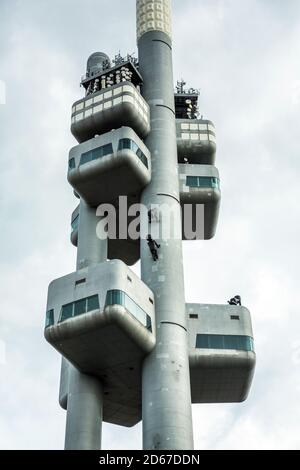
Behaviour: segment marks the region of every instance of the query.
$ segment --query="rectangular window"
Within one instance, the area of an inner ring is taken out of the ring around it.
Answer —
[[[77,316],[86,313],[86,299],[82,299],[77,301],[74,303],[74,316]]]
[[[224,336],[220,335],[210,335],[208,341],[209,339],[209,347],[212,349],[226,349],[225,345],[224,344]]]
[[[125,308],[139,321],[144,325],[146,325],[146,314],[130,297],[125,294]]]
[[[94,114],[99,112],[103,111],[103,104],[100,104],[102,105],[95,106],[93,109]]]
[[[190,124],[190,130],[198,130],[198,124]]]
[[[113,149],[112,144],[108,144],[104,146],[103,147],[103,156],[104,156],[108,155],[113,154]]]
[[[200,141],[208,141],[208,134],[204,133],[206,134],[203,133],[200,133]]]
[[[109,92],[104,93],[104,99],[107,99],[112,97],[112,91],[107,91]]]
[[[142,153],[141,149],[137,148],[136,152],[135,152],[140,160],[143,160],[143,155],[144,157],[143,151]]]
[[[146,321],[147,321],[146,328],[150,331],[152,332],[152,324],[151,317],[148,315],[147,314]]]
[[[84,117],[83,113],[80,113],[75,116],[75,121],[77,122],[83,119],[83,115]]]
[[[122,103],[122,97],[119,97],[113,100],[113,104],[114,106],[119,104]]]
[[[80,164],[81,165],[85,164],[91,161],[92,159],[92,154],[91,152],[87,152],[81,155]]]
[[[224,349],[246,351],[250,351],[254,352],[254,345],[253,338],[248,336],[236,335],[216,335],[202,334],[198,334],[196,340],[196,348],[205,349]]]
[[[69,170],[75,169],[76,167],[75,163],[75,159],[73,158],[72,157],[69,161]]]
[[[195,140],[193,141],[198,140],[199,140],[199,134],[197,133],[191,133],[191,140]]]
[[[119,305],[123,305],[124,303],[123,299],[124,295],[125,294],[121,291],[117,290],[111,290],[107,292],[106,301],[106,305],[115,305],[115,304]]]
[[[182,133],[181,136],[182,139],[185,140],[189,140],[190,138],[190,134],[188,133]]]
[[[93,103],[93,99],[88,99],[90,100],[85,101],[85,106],[86,108],[92,105]]]
[[[189,317],[191,319],[198,319],[198,315],[196,314],[190,314]]]
[[[231,315],[230,318],[232,320],[240,320],[240,317],[236,315]]]
[[[86,283],[86,278],[82,278],[84,279],[80,279],[75,282],[75,286],[76,286]]]
[[[140,158],[143,163],[146,167],[147,169],[148,167],[148,160],[146,156],[142,153],[142,154]]]
[[[94,104],[99,102],[103,101],[103,94],[101,94],[99,95],[94,97]]]
[[[80,104],[79,102],[76,106],[76,111],[79,111],[83,109],[84,105],[84,104],[82,101]]]
[[[210,188],[219,189],[220,185],[219,179],[214,177],[187,176],[186,179],[186,186],[190,187],[199,188]]]
[[[184,130],[189,130],[189,124],[185,123],[181,123],[181,129]]]
[[[85,118],[86,118],[92,115],[93,113],[93,109],[88,109],[90,110],[86,110],[85,113]]]
[[[109,102],[105,102],[103,107],[105,108],[103,109],[107,109],[112,107],[112,101],[107,101]]]
[[[113,148],[111,143],[110,143],[92,150],[81,155],[80,164],[81,165],[83,165],[90,162],[94,160],[96,160],[110,154],[113,154]]]
[[[197,335],[196,342],[196,348],[204,349],[208,349],[210,348],[209,339],[209,335]]]
[[[138,154],[139,148],[137,144],[133,141],[131,141],[131,149],[132,149],[134,153]],[[141,150],[140,153],[142,153]]]
[[[216,143],[216,137],[214,135],[210,134],[209,135],[209,140],[212,142]]]
[[[122,87],[120,86],[115,89],[113,91],[114,96],[120,95],[122,92]]]
[[[218,189],[220,188],[220,182],[218,178],[212,178],[212,187]]]
[[[45,328],[47,328],[54,325],[54,310],[52,309],[46,312],[46,317]]]
[[[135,153],[145,166],[148,168],[148,160],[147,158],[138,146],[133,140],[129,139],[120,139],[118,146],[118,151],[121,151],[126,149],[131,150]]]
[[[102,157],[103,155],[103,147],[99,147],[95,149],[90,152],[91,154],[91,161],[96,160]]]
[[[148,321],[148,316],[144,310],[140,306],[136,304],[134,300],[129,297],[125,292],[118,290],[112,290],[107,292],[105,305],[121,305],[125,307],[136,319],[146,327],[147,327],[149,320]],[[150,316],[150,321],[151,322]]]
[[[193,176],[187,176],[186,179],[186,186],[193,187],[199,187],[198,178],[199,177]]]
[[[93,295],[95,296],[88,297],[87,302],[87,312],[89,312],[95,310],[99,310],[100,306],[99,305],[99,299],[98,295]]]
[[[207,131],[207,124],[199,124],[199,130],[202,131]]]
[[[59,323],[64,321],[70,318],[78,316],[86,313],[93,310],[97,310],[100,308],[99,303],[99,299],[98,295],[94,295],[87,298],[84,298],[74,302],[67,304],[62,307],[60,316]],[[81,283],[86,282],[86,279],[81,279],[83,280],[76,281],[76,285]]]
[[[64,305],[61,310],[60,320],[58,321],[62,322],[70,318],[72,318],[73,314],[73,303],[69,303],[69,304]]]
[[[123,102],[128,102],[132,104],[134,104],[134,98],[132,96],[126,95],[124,96],[123,97]]]
[[[73,231],[77,229],[79,224],[79,214],[72,220],[71,225]]]
[[[131,140],[129,139],[122,139],[119,141],[118,150],[119,151],[126,149],[131,149]]]

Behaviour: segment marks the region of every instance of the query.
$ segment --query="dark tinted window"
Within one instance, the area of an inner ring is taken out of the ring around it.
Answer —
[[[69,168],[70,170],[75,169],[76,165],[75,164],[75,159],[73,158],[72,157],[69,161]]]
[[[228,349],[235,350],[254,351],[254,345],[253,338],[248,336],[236,335],[216,335],[202,334],[198,334],[196,340],[196,348],[207,349]]]
[[[47,328],[54,325],[54,310],[52,309],[48,311],[47,311],[46,315],[46,319],[45,328]]]
[[[61,322],[66,320],[72,317],[73,315],[73,303],[69,303],[71,304],[67,304],[62,307],[60,320]]]
[[[75,302],[74,312],[74,316],[80,315],[84,313],[86,313],[86,299],[82,299],[80,300]]]
[[[73,231],[77,229],[79,224],[79,213],[73,220],[71,224],[71,226]]]
[[[119,141],[118,150],[119,151],[126,149],[131,149],[131,140],[129,139],[122,139]]]
[[[94,295],[96,296],[92,296],[87,299],[87,309],[88,313],[90,311],[99,309],[99,300],[98,295]]]
[[[151,317],[132,299],[124,292],[119,290],[111,290],[107,292],[106,299],[106,305],[115,305],[115,304],[124,306],[134,317],[148,329],[152,332],[152,326]]]
[[[190,187],[203,188],[217,188],[217,190],[220,186],[218,178],[212,177],[189,176],[188,176],[186,178],[186,185]]]
[[[73,317],[84,314],[90,311],[99,309],[100,308],[98,295],[94,295],[87,298],[84,298],[69,304],[67,304],[62,307],[59,322],[62,322],[67,319]],[[81,280],[77,281],[77,284],[86,282],[86,278]]]
[[[92,150],[81,155],[80,164],[81,165],[83,165],[90,162],[94,160],[96,160],[110,154],[113,154],[113,148],[111,143],[105,145]]]
[[[133,151],[147,168],[148,168],[148,160],[146,156],[145,155],[134,141],[130,139],[120,139],[118,147],[118,151],[121,151],[125,149],[129,149]]]

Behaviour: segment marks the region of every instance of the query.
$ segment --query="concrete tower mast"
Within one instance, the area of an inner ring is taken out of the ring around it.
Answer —
[[[137,34],[140,71],[144,81],[143,95],[150,107],[151,129],[145,143],[151,154],[152,168],[152,180],[142,193],[142,203],[151,210],[151,206],[164,207],[164,211],[159,211],[159,220],[151,221],[151,229],[159,234],[160,252],[158,264],[154,267],[146,241],[142,239],[141,254],[142,279],[155,293],[157,346],[145,360],[143,367],[143,440],[145,449],[193,449],[193,439],[190,384],[188,352],[187,323],[185,304],[181,228],[181,214],[176,134],[171,29],[171,0],[166,1],[137,1]],[[163,240],[161,230],[168,226],[170,233]],[[173,213],[173,225],[166,220]]]
[[[219,174],[215,166],[216,144],[215,128],[212,122],[198,117],[198,90],[186,90],[184,81],[178,83],[174,94],[171,28],[171,0],[137,0],[137,35],[139,58],[117,55],[112,64],[107,54],[96,52],[88,59],[87,72],[81,83],[85,91],[85,97],[73,104],[71,130],[78,143],[69,153],[68,180],[80,202],[72,215],[71,241],[77,248],[76,271],[52,282],[49,287],[45,331],[46,340],[62,355],[59,403],[67,412],[65,449],[100,449],[102,421],[129,427],[143,420],[143,447],[147,450],[184,450],[193,448],[191,403],[230,403],[244,401],[248,395],[255,367],[255,355],[250,314],[238,295],[225,305],[189,304],[185,303],[182,249],[182,240],[209,240],[216,232],[221,194]],[[141,259],[141,280],[129,267]]]

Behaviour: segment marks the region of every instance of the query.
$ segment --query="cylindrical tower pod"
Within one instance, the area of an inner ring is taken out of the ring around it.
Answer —
[[[151,288],[155,295],[157,345],[155,349],[144,361],[142,381],[143,423],[143,449],[182,450],[193,449],[193,440],[191,402],[184,286],[178,172],[174,100],[172,54],[171,29],[171,0],[137,0],[137,33],[140,71],[144,81],[142,94],[150,106],[151,118],[151,131],[145,142],[151,153],[152,159],[152,180],[143,193],[141,202],[150,209],[153,204],[158,207],[158,215],[148,228],[148,218],[140,223],[145,234],[148,230],[160,245],[158,262],[154,262],[145,239],[141,240],[141,259],[142,279]],[[168,228],[167,218],[171,212],[174,216],[173,233],[157,238],[154,233]]]

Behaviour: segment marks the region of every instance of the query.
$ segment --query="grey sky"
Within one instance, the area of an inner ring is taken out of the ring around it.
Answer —
[[[217,235],[211,242],[189,242],[184,244],[187,302],[222,303],[239,292],[252,313],[258,364],[251,394],[247,402],[241,405],[194,406],[195,444],[198,449],[299,448],[300,396],[299,237],[299,210],[300,20],[300,2],[296,0],[173,0],[174,20],[174,55],[175,79],[184,77],[190,86],[201,88],[201,113],[216,123],[218,142],[217,164],[222,178],[222,208]],[[69,244],[70,216],[77,203],[66,180],[67,152],[75,143],[69,131],[71,104],[83,95],[79,83],[88,55],[99,49],[111,55],[135,51],[135,0],[119,0],[0,0],[0,80],[6,84],[6,104],[0,104],[0,174],[1,272],[0,295],[0,340],[6,344],[6,359],[0,353],[0,449],[58,449],[63,447],[65,413],[59,408],[57,400],[60,363],[59,355],[42,339],[47,288],[50,280],[75,270],[75,249]],[[141,446],[141,426],[129,430],[103,425],[104,448],[137,448]]]

